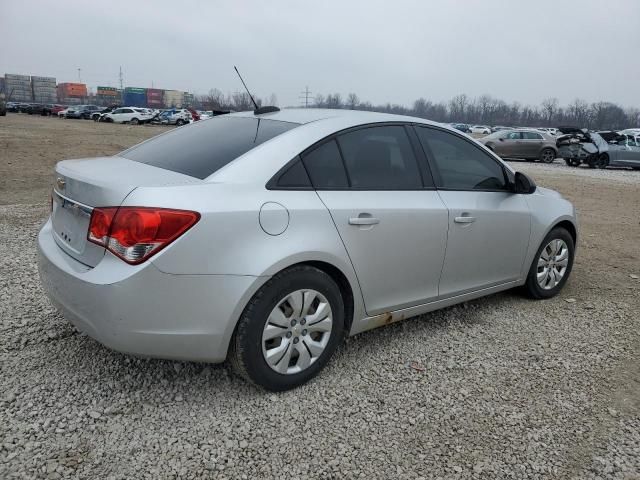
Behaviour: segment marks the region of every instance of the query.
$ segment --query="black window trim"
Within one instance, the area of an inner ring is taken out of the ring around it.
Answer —
[[[503,173],[506,189],[478,189],[448,188],[443,186],[443,181],[437,166],[433,158],[434,156],[428,145],[420,141],[421,146],[432,171],[435,185],[437,190],[446,191],[492,192],[513,193],[514,189],[514,180],[510,172],[503,163],[484,150],[472,140],[462,135],[447,129],[427,124],[415,123],[413,128],[426,128],[440,131],[451,134],[468,143],[492,160],[499,166]],[[416,136],[419,137],[417,132],[415,132]]]
[[[415,122],[397,121],[368,123],[346,128],[335,132],[321,139],[305,149],[287,163],[269,180],[265,186],[267,190],[304,190],[327,191],[413,191],[436,190],[436,185],[432,170],[422,149],[419,141],[411,127]],[[344,134],[365,129],[386,126],[403,126],[416,160],[422,187],[418,188],[376,188],[368,187],[360,188],[351,186],[351,180],[346,165],[338,137]],[[301,161],[311,182],[311,177],[303,159],[306,155],[330,141],[335,141],[338,148],[345,173],[349,185],[345,187],[314,187],[312,183],[310,187],[289,187],[277,185],[280,178],[297,160]],[[431,179],[431,186],[426,185],[425,179]]]

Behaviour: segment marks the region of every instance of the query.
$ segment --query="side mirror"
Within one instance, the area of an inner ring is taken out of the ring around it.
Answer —
[[[525,194],[531,194],[535,192],[537,187],[534,181],[530,177],[525,174],[521,172],[515,172],[514,193]]]
[[[499,140],[500,142],[501,140],[501,142],[505,140],[505,138],[504,137],[500,137]]]

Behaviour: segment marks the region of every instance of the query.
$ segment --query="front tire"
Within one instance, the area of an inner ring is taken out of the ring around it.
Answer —
[[[180,126],[184,125],[184,121],[182,119],[178,119],[176,122],[177,127],[178,126]]]
[[[305,383],[315,376],[327,363],[344,336],[344,302],[338,285],[328,274],[312,266],[300,265],[286,270],[274,276],[254,295],[242,314],[230,346],[229,360],[237,374],[253,383],[271,391],[289,390]]]
[[[598,161],[597,166],[600,169],[606,169],[606,168],[609,164],[609,156],[607,153],[603,153],[598,157]]]
[[[566,282],[571,272],[574,259],[575,247],[573,239],[566,229],[559,227],[549,232],[542,242],[531,265],[524,288],[529,297],[536,299],[545,299],[550,298],[558,294]]]

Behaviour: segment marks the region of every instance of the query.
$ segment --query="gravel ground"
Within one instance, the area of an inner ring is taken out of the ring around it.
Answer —
[[[515,162],[541,185],[560,190],[579,207],[582,234],[573,275],[560,296],[545,302],[528,301],[515,292],[502,293],[350,338],[316,380],[291,392],[272,394],[254,388],[230,374],[226,366],[139,359],[113,352],[74,330],[50,305],[39,286],[34,247],[36,232],[47,214],[46,193],[42,178],[58,158],[78,156],[78,134],[100,127],[87,122],[68,122],[11,115],[0,121],[0,139],[9,136],[10,149],[0,149],[0,173],[4,172],[4,182],[22,181],[23,189],[4,191],[0,209],[0,478],[229,478],[483,478],[640,479],[640,299],[640,224],[639,172],[606,172]],[[110,154],[152,131],[141,127],[132,136],[128,127],[101,130],[101,145],[93,154]],[[53,154],[42,148],[42,138],[56,139]],[[16,151],[30,167],[15,170]],[[27,131],[17,146],[9,132]]]

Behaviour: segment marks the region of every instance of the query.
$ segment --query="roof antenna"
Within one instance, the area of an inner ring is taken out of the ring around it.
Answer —
[[[280,111],[279,107],[271,106],[259,107],[251,94],[239,72],[235,65],[234,68],[243,85],[249,96],[255,108],[254,113],[256,115],[260,114]]]

